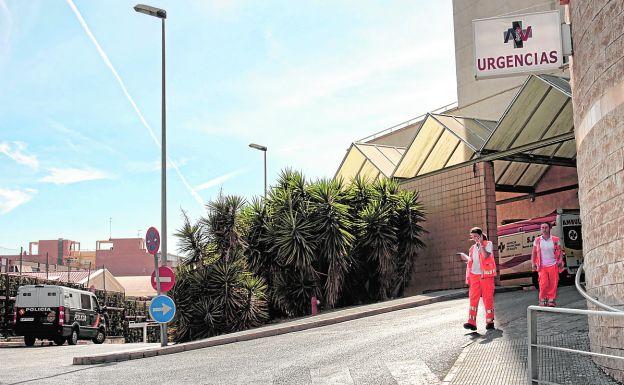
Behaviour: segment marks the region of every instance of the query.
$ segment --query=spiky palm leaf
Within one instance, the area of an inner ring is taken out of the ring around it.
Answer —
[[[342,203],[345,199],[346,193],[343,188],[341,182],[335,181],[321,180],[312,185],[309,190],[312,203],[312,221],[318,240],[317,248],[320,261],[317,269],[325,274],[326,278],[324,283],[325,293],[324,299],[328,307],[333,308],[338,301],[341,293],[345,276],[350,265],[349,254],[354,238],[352,231],[352,222],[348,212],[348,206]]]
[[[236,248],[244,247],[244,239],[242,226],[240,218],[240,213],[245,203],[244,198],[237,196],[229,196],[219,195],[217,199],[207,204],[208,212],[208,217],[202,222],[206,226],[211,239],[225,260],[229,260],[232,250]]]
[[[183,225],[174,235],[179,239],[178,245],[178,249],[185,257],[184,262],[190,264],[201,263],[209,253],[209,239],[201,221],[198,221],[192,224],[186,212],[182,210]]]
[[[314,296],[319,296],[320,292],[317,283],[317,277],[308,275],[304,272],[293,268],[285,267],[276,271],[273,279],[272,300],[276,307],[280,310],[287,316],[291,317],[309,314],[310,304],[310,299]]]
[[[250,268],[257,274],[266,280],[269,279],[269,272],[274,263],[273,253],[270,252],[271,245],[268,241],[268,232],[270,216],[268,209],[264,202],[258,199],[254,199],[251,203],[244,208],[241,213],[244,223],[246,236],[245,241],[247,245],[245,252]]]
[[[422,206],[418,200],[418,194],[412,191],[408,191],[404,190],[399,193],[399,202],[396,210],[395,223],[397,230],[398,245],[397,256],[397,271],[394,284],[393,295],[395,297],[402,295],[405,288],[408,284],[413,268],[414,261],[419,251],[424,245],[421,238],[425,231],[421,224],[425,219],[425,215]]]
[[[397,230],[392,222],[393,212],[393,207],[388,204],[384,204],[377,200],[370,203],[360,214],[359,222],[360,234],[361,250],[366,253],[368,261],[375,265],[378,275],[378,298],[384,300],[388,298],[393,281],[393,276],[396,268],[395,259],[397,251],[397,241],[396,232]]]
[[[298,204],[293,196],[288,196],[286,200],[287,210],[284,210],[277,214],[270,225],[269,231],[269,235],[272,239],[272,246],[270,251],[274,253],[277,262],[283,266],[291,266],[311,273],[314,269],[313,265],[316,259],[315,251],[316,243],[313,225],[308,219],[306,214],[296,211],[295,208]]]

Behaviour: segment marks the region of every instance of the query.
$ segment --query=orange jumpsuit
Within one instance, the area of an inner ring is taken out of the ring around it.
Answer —
[[[475,251],[476,245],[471,246],[469,253],[469,259],[467,264],[466,277],[466,282],[469,286],[469,308],[468,323],[475,326],[479,302],[482,297],[486,313],[486,323],[490,323],[494,322],[494,296],[495,286],[496,266],[494,255],[492,251],[485,251],[487,249],[492,250],[492,243],[484,240],[478,250]],[[480,273],[473,273],[474,262],[473,257],[476,253],[479,258],[478,262],[480,269]]]

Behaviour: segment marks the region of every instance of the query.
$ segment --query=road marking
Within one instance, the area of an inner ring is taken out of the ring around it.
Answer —
[[[340,368],[332,367],[323,367],[321,368],[312,368],[310,371],[312,381],[312,385],[354,385],[353,379],[348,368],[344,367]]]
[[[415,360],[399,361],[385,363],[392,376],[396,380],[398,385],[435,385],[442,384],[438,378],[422,360],[417,359]]]

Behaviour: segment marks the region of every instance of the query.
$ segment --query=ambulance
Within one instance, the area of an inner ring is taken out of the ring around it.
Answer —
[[[562,249],[565,253],[564,259],[565,263],[565,269],[561,274],[561,280],[566,281],[572,280],[583,260],[580,214],[579,210],[557,209],[556,211],[546,216],[500,225],[497,230],[498,240],[500,280],[502,285],[533,285],[538,288],[537,273],[532,271],[531,254],[535,237],[540,236],[540,225],[546,221],[552,225],[551,234],[560,238]]]

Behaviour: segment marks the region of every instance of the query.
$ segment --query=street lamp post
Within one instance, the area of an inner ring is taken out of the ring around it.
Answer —
[[[262,151],[264,154],[264,197],[266,201],[267,195],[267,157],[266,159],[267,148],[268,147],[264,146],[258,144],[252,143],[248,145],[250,146],[249,147]]]
[[[165,57],[165,20],[167,16],[166,10],[142,4],[139,4],[134,7],[134,11],[161,19],[162,31],[162,105],[161,110],[162,120],[161,159],[161,252],[161,265],[166,266],[167,260],[167,232],[166,201],[166,116]],[[167,346],[167,331],[166,324],[161,324],[161,346]],[[161,295],[160,285],[157,281],[158,295]]]

